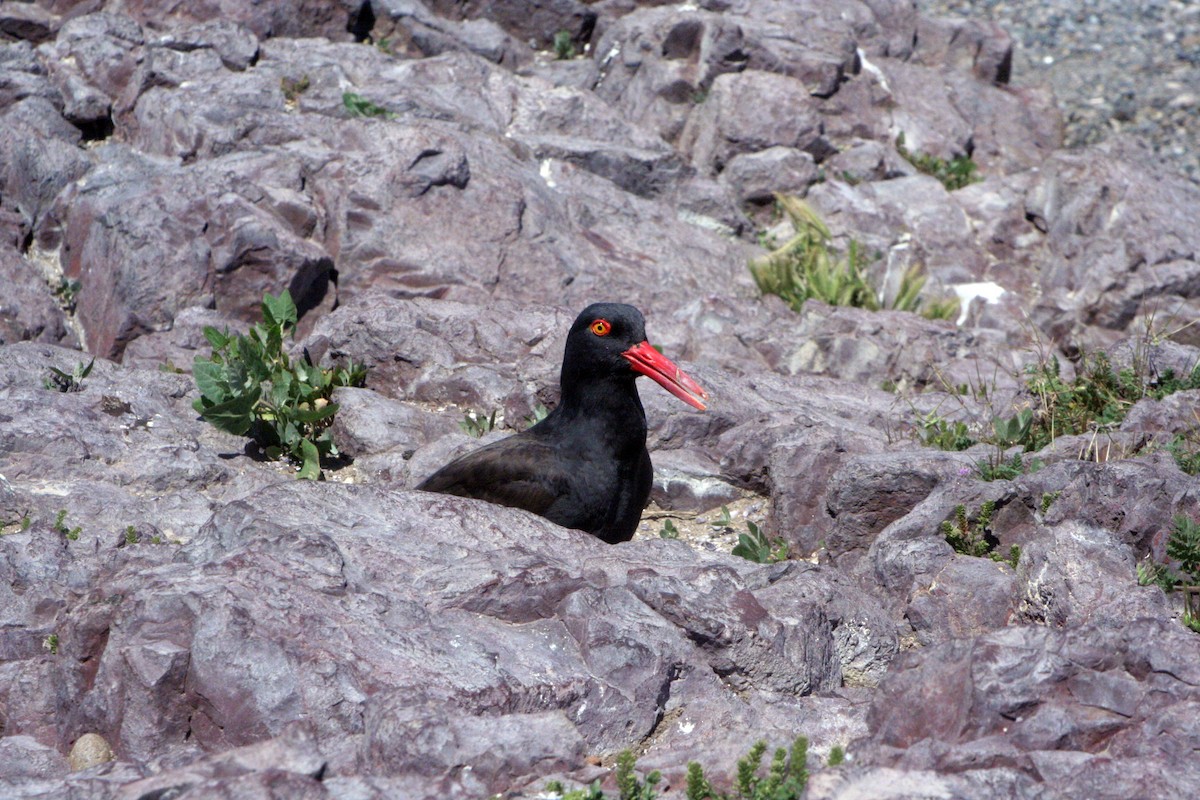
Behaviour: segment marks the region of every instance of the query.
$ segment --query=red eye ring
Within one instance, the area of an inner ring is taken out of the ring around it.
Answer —
[[[589,326],[592,333],[598,336],[605,336],[609,334],[612,326],[606,319],[597,319]]]

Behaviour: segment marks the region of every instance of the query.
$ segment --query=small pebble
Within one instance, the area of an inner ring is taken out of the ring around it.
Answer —
[[[107,741],[97,733],[87,733],[78,738],[72,747],[68,758],[68,762],[72,771],[80,771],[115,759],[115,755]]]

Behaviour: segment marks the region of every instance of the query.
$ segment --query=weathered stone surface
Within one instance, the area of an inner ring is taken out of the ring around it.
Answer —
[[[977,442],[991,437],[993,421],[1037,405],[1022,370],[1058,356],[1065,381],[1082,349],[1109,348],[1112,363],[1158,382],[1197,363],[1196,193],[1121,143],[1065,154],[1051,95],[1012,71],[1012,41],[993,25],[926,18],[907,0],[660,4],[306,0],[221,7],[176,3],[38,0],[0,11],[0,495],[0,797],[128,799],[154,796],[444,798],[537,794],[549,777],[613,787],[610,757],[629,746],[679,794],[691,758],[724,790],[749,743],[810,737],[811,797],[1039,797],[1200,796],[1194,763],[1197,641],[1176,619],[1183,601],[1137,582],[1135,563],[1162,559],[1175,514],[1200,518],[1200,493],[1165,448],[1194,447],[1195,390],[1136,404],[1122,424],[1055,439],[1012,480],[982,481],[980,467],[1018,453],[982,442],[956,454],[931,449],[939,425],[962,423]],[[406,488],[479,440],[459,428],[466,412],[498,420],[487,442],[523,427],[539,405],[554,406],[564,330],[581,307],[597,299],[629,300],[646,312],[650,340],[710,390],[710,410],[700,415],[645,381],[657,506],[631,543],[613,547],[522,513]],[[261,295],[287,287],[303,312],[292,355],[370,366],[366,388],[340,389],[333,432],[345,457],[313,484],[197,418],[189,364],[209,351],[204,326],[241,330],[258,318]],[[925,273],[924,301],[960,297],[955,321],[760,298],[745,266],[770,216],[773,191],[803,194],[833,230],[835,251],[856,240],[885,303],[911,268]],[[1000,554],[1021,547],[1016,567],[954,553],[940,528],[960,507],[977,524],[985,502],[996,504],[984,537]],[[970,153],[983,180],[952,191],[899,155],[898,134],[908,150],[947,158]],[[727,553],[751,520],[789,559],[761,566]],[[67,755],[85,733],[103,736],[118,759],[70,773]],[[76,392],[46,389],[49,368],[79,370],[100,355]],[[582,55],[558,61],[548,49],[562,30]],[[683,541],[660,539],[661,512],[680,523]],[[849,748],[849,766],[823,768],[833,746]],[[75,298],[57,280],[82,281]]]
[[[801,81],[787,76],[749,70],[720,76],[714,80],[708,96],[690,115],[680,137],[680,147],[698,167],[711,173],[720,173],[734,156],[757,152],[775,147],[792,148],[807,152],[819,162],[833,151],[822,136],[823,130],[817,110],[817,104]]]

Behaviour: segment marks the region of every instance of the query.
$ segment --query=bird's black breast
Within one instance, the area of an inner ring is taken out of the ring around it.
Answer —
[[[644,446],[619,458],[586,442],[557,436],[552,429],[533,429],[491,444],[456,459],[418,485],[418,489],[473,498],[530,511],[563,526],[583,530],[611,543],[631,540],[649,495],[652,481],[651,459]]]

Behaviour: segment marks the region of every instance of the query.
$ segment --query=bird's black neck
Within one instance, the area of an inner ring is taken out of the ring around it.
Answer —
[[[580,448],[600,448],[621,458],[640,455],[645,447],[647,427],[645,413],[632,376],[606,376],[582,381],[563,381],[561,403],[546,420],[547,427],[570,432]]]

